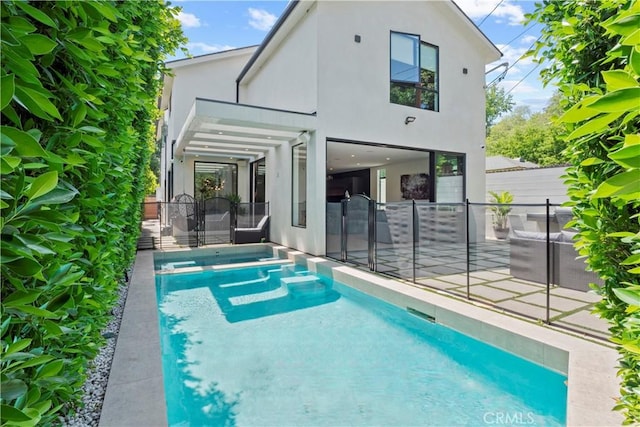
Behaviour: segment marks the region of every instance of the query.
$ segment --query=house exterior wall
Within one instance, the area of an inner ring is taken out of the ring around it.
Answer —
[[[247,81],[243,80],[240,89],[240,102],[248,104],[293,111],[311,113],[317,111],[318,74],[317,35],[318,31],[316,9],[315,4],[310,6],[301,4],[296,7],[310,7],[310,9],[280,44],[267,61],[262,65],[257,74]]]
[[[497,53],[491,54],[487,46],[480,43],[478,35],[473,33],[445,2],[322,2],[318,4],[319,48],[318,119],[320,128],[330,137],[411,147],[467,153],[467,195],[471,200],[484,200],[484,119],[485,115],[484,68],[489,56],[493,60],[498,58]],[[439,78],[440,110],[435,112],[391,103],[389,99],[390,83],[390,31],[420,34],[421,40],[439,46]],[[415,122],[408,125],[404,123],[406,116],[416,116]],[[361,36],[360,44],[353,41],[356,34]],[[467,68],[468,73],[463,75],[463,68]]]
[[[319,1],[299,3],[296,7],[307,8],[306,12],[284,37],[273,44],[241,83],[239,93],[239,103],[300,112],[317,113],[316,129],[310,130],[307,148],[307,228],[292,226],[292,147],[296,141],[270,149],[266,155],[266,197],[271,209],[271,237],[273,241],[316,255],[325,254],[326,166],[326,140],[331,138],[462,153],[466,153],[467,198],[482,202],[485,193],[484,154],[484,64],[499,58],[498,54],[464,18],[455,12],[454,6],[446,2]],[[390,37],[391,31],[420,34],[422,41],[439,46],[439,111],[435,112],[390,103]],[[169,121],[168,145],[178,136],[196,97],[232,101],[236,100],[236,79],[250,58],[247,53],[209,62],[184,67],[177,70],[173,88],[172,111]],[[183,163],[174,161],[175,195],[181,192],[179,182],[184,179],[186,192],[193,192],[193,158],[186,157]],[[239,184],[239,194],[248,201],[248,182]],[[415,123],[405,124],[406,116],[416,116]],[[248,175],[248,168],[239,168],[239,177]],[[362,38],[358,44],[354,39],[355,34]]]
[[[170,107],[165,113],[164,121],[167,125],[167,134],[161,161],[160,198],[166,194],[166,178],[169,170],[173,164],[174,195],[185,193],[193,195],[193,168],[194,156],[184,156],[180,153],[175,153],[172,161],[172,143],[178,136],[197,97],[230,102],[235,102],[236,92],[235,81],[240,71],[257,48],[253,47],[211,55],[210,61],[202,57],[195,60],[201,62],[182,64],[179,60],[174,64],[172,88],[169,103]],[[248,178],[239,178],[243,166],[239,164],[239,173],[238,194],[246,201],[249,191]],[[220,161],[229,163],[229,159],[216,158],[198,159],[204,161]]]
[[[242,68],[246,63],[256,48],[217,54],[221,56],[217,59],[186,66],[179,66],[173,69],[174,77],[171,100],[171,113],[169,119],[169,125],[171,132],[168,136],[169,141],[176,139],[196,98],[204,98],[232,102],[236,102],[236,88],[235,81]]]

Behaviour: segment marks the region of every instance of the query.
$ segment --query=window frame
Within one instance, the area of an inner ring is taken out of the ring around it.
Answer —
[[[200,160],[196,160],[193,164],[193,197],[200,201],[199,195],[199,191],[197,187],[197,164],[206,164],[223,165],[226,167],[230,167],[233,181],[230,186],[232,191],[225,191],[223,194],[221,190],[219,191],[221,194],[213,197],[224,197],[228,195],[238,195],[238,164],[236,163],[214,161]]]
[[[299,228],[307,228],[307,220],[306,216],[307,210],[301,211],[300,206],[300,167],[296,168],[296,150],[303,145],[307,154],[308,154],[308,142],[302,142],[291,146],[291,226]],[[304,203],[307,202],[308,189],[307,180],[308,176],[307,171],[307,156],[305,156],[304,165]],[[297,216],[296,213],[296,208],[298,208]],[[297,222],[294,220],[298,218]]]
[[[389,47],[389,76],[390,86],[389,99],[391,103],[398,105],[402,105],[429,111],[439,112],[440,100],[440,94],[439,85],[440,81],[439,64],[439,46],[423,41],[420,35],[410,33],[395,31],[390,31]],[[392,42],[394,33],[395,34],[411,37],[417,37],[418,45],[418,79],[415,83],[409,80],[403,80],[393,79],[393,74],[392,65],[393,59]],[[423,69],[422,64],[423,60],[422,55],[422,47],[432,48],[435,52],[435,89],[430,89],[425,86],[422,81],[421,74]],[[396,102],[392,99],[392,89],[395,87],[413,90],[417,93],[413,96],[415,103],[411,104]],[[418,93],[422,93],[433,94],[433,108],[423,107],[424,103],[420,102],[422,98],[417,96]]]

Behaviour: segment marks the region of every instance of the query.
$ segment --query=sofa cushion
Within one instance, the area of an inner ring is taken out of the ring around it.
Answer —
[[[574,238],[577,234],[577,232],[567,231],[568,230],[563,230],[559,233],[561,234],[559,240],[558,238],[558,242],[567,243],[575,243]]]
[[[518,230],[513,230],[514,235],[519,238],[523,239],[536,240],[546,240],[546,232],[537,232]],[[550,241],[559,241],[561,235],[560,231],[556,233],[549,233],[549,237]]]

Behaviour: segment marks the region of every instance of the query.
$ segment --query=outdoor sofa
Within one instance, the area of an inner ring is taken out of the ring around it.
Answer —
[[[245,228],[232,228],[232,243],[236,244],[251,243],[259,243],[263,241],[269,241],[269,234],[270,216],[264,216],[256,226],[257,227]]]
[[[587,266],[583,258],[577,258],[579,255],[573,245],[575,232],[564,230],[556,233],[549,233],[550,243],[549,254],[551,275],[550,280],[552,284],[562,287],[586,292],[590,290],[589,283],[595,283],[602,286],[602,281],[595,273],[586,270]],[[510,240],[510,272],[513,277],[525,280],[541,283],[546,283],[547,278],[546,247],[546,233],[514,230]]]

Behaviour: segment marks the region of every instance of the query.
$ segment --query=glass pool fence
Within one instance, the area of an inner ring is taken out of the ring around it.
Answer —
[[[213,244],[231,243],[233,235],[233,228],[256,228],[264,217],[269,215],[269,203],[237,203],[229,199],[221,197],[215,197],[204,200],[195,200],[145,203],[143,207],[144,217],[142,232],[138,244],[138,249],[169,249],[175,247],[196,247]]]
[[[572,209],[547,202],[538,204],[456,203],[434,203],[418,201],[379,203],[365,196],[357,195],[339,202],[327,204],[327,256],[336,260],[488,305],[541,321],[602,338],[607,336],[607,324],[589,313],[592,307],[600,298],[590,287],[590,283],[603,284],[596,274],[587,270],[587,264],[574,247],[575,229],[571,229]]]

